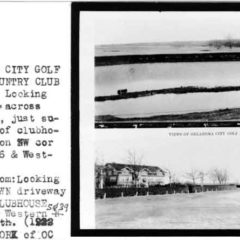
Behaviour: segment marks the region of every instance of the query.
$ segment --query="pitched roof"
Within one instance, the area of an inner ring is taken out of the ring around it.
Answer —
[[[113,163],[106,163],[105,167],[109,165],[118,171],[122,170],[122,169],[127,167],[136,171],[141,171],[143,169],[147,169],[151,172],[155,172],[160,171],[163,173],[165,173],[160,167],[156,166],[139,165],[130,164],[126,164],[111,162]]]

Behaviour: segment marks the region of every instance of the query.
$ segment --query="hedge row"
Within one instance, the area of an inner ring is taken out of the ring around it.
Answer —
[[[145,188],[112,188],[96,189],[95,194],[96,199],[101,198],[112,198],[119,197],[134,196],[155,195],[167,194],[182,193],[193,193],[198,192],[215,191],[228,190],[232,190],[236,189],[236,185],[204,185],[203,187],[199,185],[177,185],[173,186],[165,185],[166,186],[161,186]]]

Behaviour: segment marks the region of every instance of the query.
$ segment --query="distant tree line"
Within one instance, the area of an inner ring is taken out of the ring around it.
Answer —
[[[196,170],[197,169],[192,169],[188,172],[185,173],[185,178],[189,179],[192,183],[193,184],[195,185],[197,180],[200,180],[202,186],[204,183],[204,181],[207,176],[211,179],[212,183],[215,184],[221,184],[219,185],[227,184],[229,179],[229,174],[227,170],[228,169],[220,168],[215,168],[208,171],[207,172]]]
[[[231,48],[236,47],[240,47],[240,40],[236,39],[232,39],[230,36],[225,39],[223,40],[212,40],[208,42],[208,45],[212,47],[214,47],[218,49],[220,49],[222,47]]]

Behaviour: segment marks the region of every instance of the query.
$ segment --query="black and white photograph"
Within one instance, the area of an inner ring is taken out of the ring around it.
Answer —
[[[132,4],[128,12],[128,3],[122,3],[117,6],[112,3],[106,6],[98,5],[99,9],[90,4],[90,11],[85,3],[79,17],[79,59],[79,135],[79,165],[73,165],[74,170],[78,167],[79,179],[75,178],[73,185],[79,180],[79,199],[74,199],[79,208],[79,226],[81,234],[98,234],[102,236],[156,236],[205,236],[223,233],[229,235],[239,234],[240,224],[240,176],[239,171],[240,101],[240,11],[219,11],[198,9],[182,11],[177,9],[183,8],[181,4],[174,11],[174,5],[166,5],[164,10],[154,10],[154,6],[146,3],[137,5]],[[141,11],[145,6],[149,9]]]
[[[155,131],[133,132],[120,132],[116,135],[107,130],[96,133],[95,176],[95,229],[217,229],[240,229],[240,208],[239,201],[240,195],[239,150],[234,149],[234,136],[216,137],[217,132],[204,139],[192,133],[188,136],[182,137],[159,137]],[[203,145],[204,140],[208,145]],[[227,147],[225,141],[229,142]]]
[[[240,126],[240,26],[240,12],[106,12],[95,13],[94,41],[95,51],[95,128],[139,128],[162,127],[235,127]]]

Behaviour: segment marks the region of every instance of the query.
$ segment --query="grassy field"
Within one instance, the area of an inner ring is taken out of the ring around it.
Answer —
[[[111,199],[102,199],[96,200],[96,228],[101,229],[152,229],[240,229],[240,193],[239,189],[234,191],[228,191],[210,192],[190,194],[161,195],[149,196],[128,197]]]

